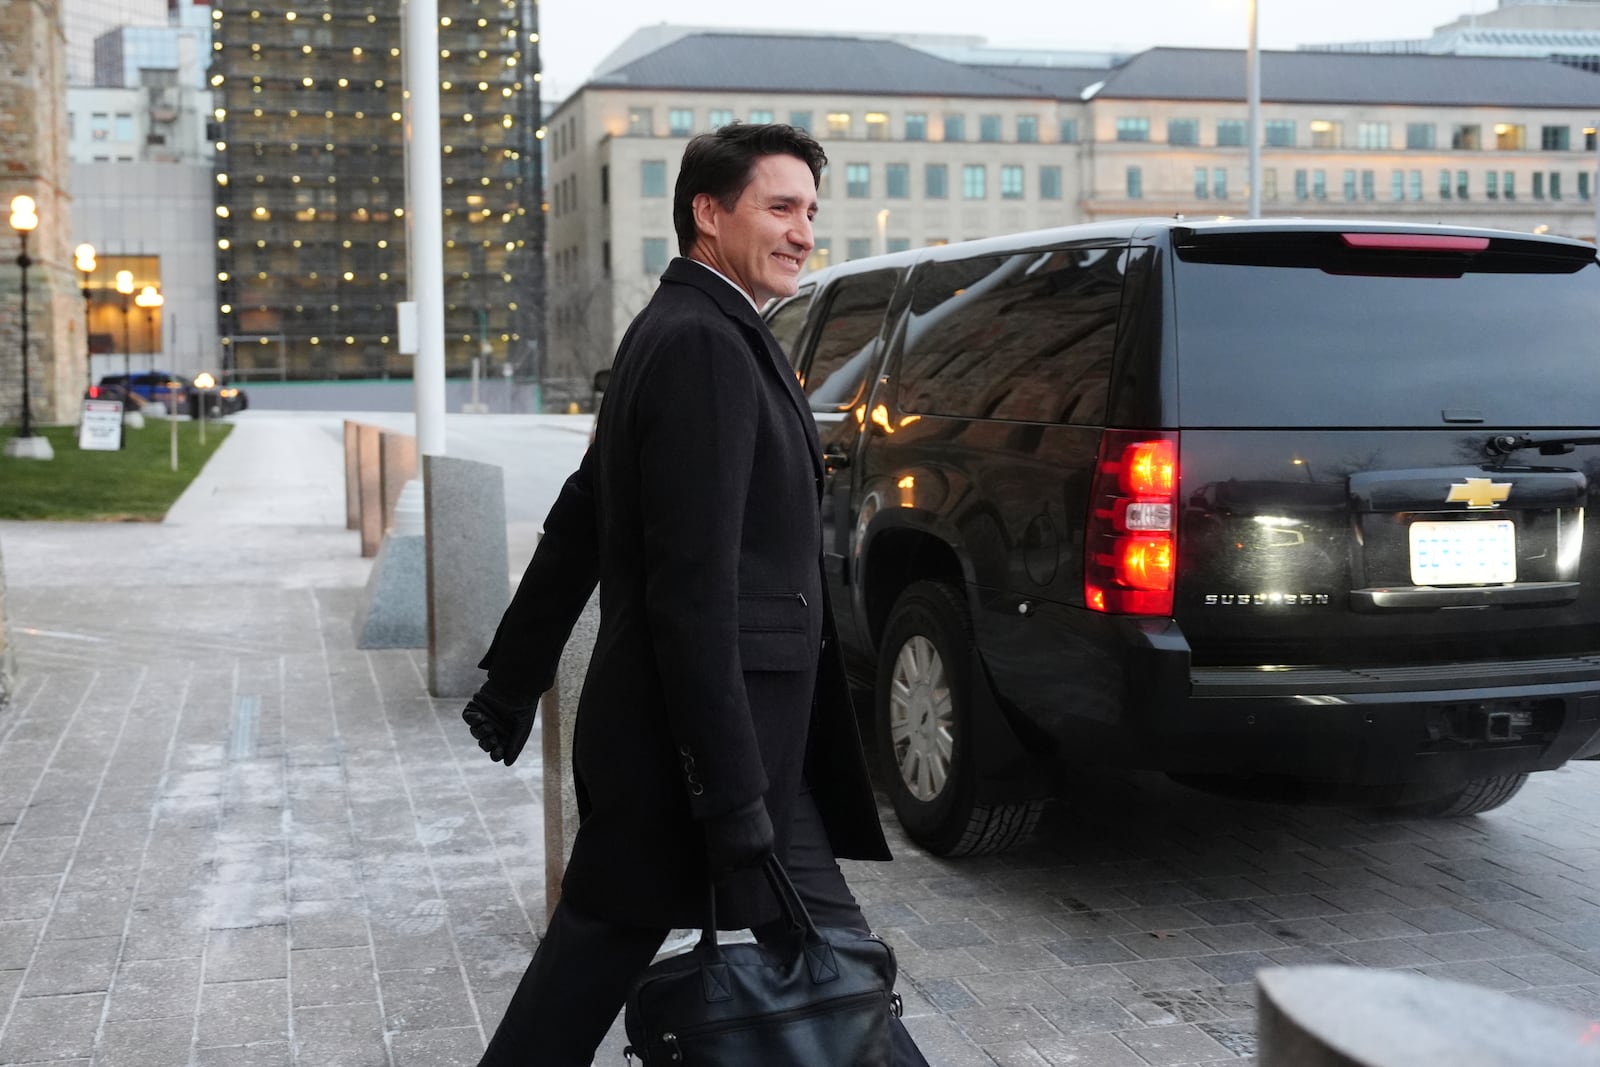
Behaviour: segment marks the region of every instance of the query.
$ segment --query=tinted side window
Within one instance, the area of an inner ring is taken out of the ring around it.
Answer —
[[[1125,250],[1119,247],[1051,250],[935,264],[919,272],[913,283],[912,315],[899,374],[901,405],[908,412],[971,418],[1090,424],[1104,422],[1125,264]]]
[[[802,385],[815,411],[844,411],[858,403],[878,351],[877,339],[899,275],[896,270],[881,270],[846,277],[833,287],[825,317],[819,329],[811,357],[802,377]]]
[[[797,365],[799,357],[797,345],[807,313],[811,305],[814,292],[807,290],[778,307],[767,319],[766,323],[791,365]]]

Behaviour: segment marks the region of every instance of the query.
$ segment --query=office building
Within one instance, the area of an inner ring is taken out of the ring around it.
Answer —
[[[223,0],[215,5],[211,82],[217,91],[214,197],[218,328],[231,372],[241,377],[341,378],[410,376],[412,358],[398,353],[395,306],[408,297],[400,7],[371,0],[320,0],[271,6]],[[542,236],[537,141],[540,124],[537,9],[532,0],[440,0],[439,9],[447,372],[460,373],[481,356],[485,373],[537,374],[542,324]]]
[[[1119,216],[1245,214],[1249,198],[1245,52],[1159,48],[1128,57],[1000,53],[970,46],[915,47],[899,40],[764,32],[671,32],[653,26],[556,108],[547,122],[551,373],[581,378],[608,364],[617,339],[677,250],[669,203],[687,138],[731,122],[785,121],[812,130],[828,152],[811,266],[907,247]],[[1263,54],[1263,213],[1473,224],[1594,238],[1594,127],[1600,115],[1600,79],[1565,65],[1517,58],[1271,52]]]

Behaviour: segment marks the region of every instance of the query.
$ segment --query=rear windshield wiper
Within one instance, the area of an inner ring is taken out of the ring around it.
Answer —
[[[1493,456],[1506,456],[1520,450],[1537,448],[1542,455],[1558,455],[1571,453],[1577,445],[1600,445],[1600,435],[1557,433],[1511,434],[1493,436],[1485,444],[1486,454]]]

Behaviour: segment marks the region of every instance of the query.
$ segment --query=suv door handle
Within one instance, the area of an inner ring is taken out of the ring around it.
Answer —
[[[825,450],[822,454],[822,460],[826,469],[831,470],[842,469],[848,467],[851,461],[848,452],[833,450]]]

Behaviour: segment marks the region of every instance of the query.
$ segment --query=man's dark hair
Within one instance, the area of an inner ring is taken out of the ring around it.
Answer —
[[[687,255],[699,236],[692,211],[695,196],[703,193],[715,198],[724,210],[732,211],[742,193],[752,179],[755,165],[760,158],[772,155],[790,155],[807,164],[817,186],[827,158],[821,145],[804,131],[786,124],[750,124],[732,123],[714,132],[695,136],[686,146],[674,191],[673,218],[680,254]]]

